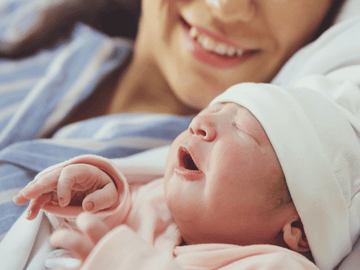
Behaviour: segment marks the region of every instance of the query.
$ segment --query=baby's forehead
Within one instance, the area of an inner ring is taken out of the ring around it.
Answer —
[[[250,110],[249,110],[245,107],[235,102],[234,102],[228,101],[230,102],[219,102],[211,104],[203,111],[209,111],[213,113],[215,113],[222,110],[225,106],[230,105],[232,106],[232,110],[231,111],[233,112],[234,116],[246,116],[257,119],[256,118],[251,112]]]
[[[214,112],[221,110],[224,107],[228,104],[230,104],[239,108],[241,111],[249,113],[252,115],[253,115],[249,109],[238,103],[231,101],[226,101],[222,102],[218,102],[210,104],[206,109],[208,109]]]

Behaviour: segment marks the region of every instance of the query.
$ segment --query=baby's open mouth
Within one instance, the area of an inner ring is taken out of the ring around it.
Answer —
[[[179,150],[178,159],[179,157],[179,164],[182,168],[183,167],[188,170],[199,171],[199,170],[194,161],[191,155],[182,147]]]

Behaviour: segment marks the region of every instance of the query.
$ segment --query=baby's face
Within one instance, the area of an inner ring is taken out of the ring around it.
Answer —
[[[274,243],[274,237],[278,237],[284,222],[282,208],[274,209],[273,203],[274,193],[278,184],[282,171],[270,142],[260,123],[247,109],[234,103],[218,103],[207,108],[194,118],[188,129],[178,136],[171,147],[167,162],[165,173],[165,191],[167,204],[187,244],[206,243],[214,242],[219,243],[230,243],[244,245],[259,243]]]

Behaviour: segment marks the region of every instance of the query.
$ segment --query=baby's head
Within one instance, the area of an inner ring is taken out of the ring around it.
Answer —
[[[231,88],[217,98],[193,120],[188,129],[175,140],[170,150],[165,173],[165,190],[167,203],[186,243],[190,244],[203,243],[228,243],[241,245],[258,244],[273,244],[289,248],[302,253],[311,250],[318,265],[326,270],[332,268],[349,252],[359,233],[360,183],[353,184],[359,177],[360,149],[356,134],[346,118],[336,107],[321,94],[305,89],[289,89],[285,91],[275,86],[258,84],[242,84]]]
[[[181,134],[174,142],[169,153],[165,176],[165,188],[168,205],[182,233],[185,242],[189,244],[204,243],[229,243],[242,245],[259,244],[273,244],[285,246],[281,232],[287,224],[295,223],[299,218],[289,195],[282,170],[271,144],[260,123],[246,108],[232,102],[230,103],[218,103],[211,105],[194,118],[188,129]]]

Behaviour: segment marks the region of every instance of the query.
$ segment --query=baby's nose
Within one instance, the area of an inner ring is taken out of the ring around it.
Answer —
[[[189,129],[190,133],[197,136],[201,136],[205,141],[210,142],[211,142],[216,138],[217,134],[216,130],[215,125],[210,119],[209,115],[197,115],[192,121],[189,127]]]
[[[256,6],[253,0],[206,0],[206,2],[215,16],[222,21],[227,22],[231,22],[240,21],[247,22],[251,21],[254,17],[256,13]]]

